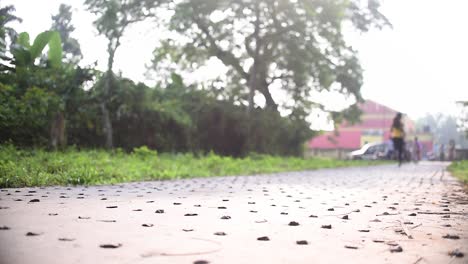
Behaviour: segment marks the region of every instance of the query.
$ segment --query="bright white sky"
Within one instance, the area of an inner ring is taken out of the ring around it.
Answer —
[[[466,79],[468,75],[468,36],[467,32],[468,20],[466,13],[468,9],[468,0],[384,0],[381,10],[389,19],[393,25],[393,29],[378,30],[362,35],[350,34],[350,42],[359,51],[362,65],[365,70],[362,92],[365,99],[371,99],[408,114],[410,118],[416,119],[427,113],[457,114],[456,100],[468,100],[468,85]],[[15,25],[17,31],[28,31],[32,38],[40,32],[49,29],[51,24],[51,15],[57,13],[60,3],[65,3],[73,6],[73,23],[76,28],[73,36],[79,40],[86,64],[90,64],[97,61],[99,68],[104,70],[107,63],[106,42],[103,37],[98,36],[92,24],[95,17],[83,10],[83,0],[2,0],[1,6],[12,4],[16,7],[16,15],[23,19],[23,23]],[[152,51],[158,42],[160,32],[155,31],[148,23],[141,23],[134,26],[128,31],[116,56],[115,70],[122,71],[125,76],[137,81],[144,81],[145,63],[150,63]],[[220,71],[204,71],[204,78],[215,77]]]

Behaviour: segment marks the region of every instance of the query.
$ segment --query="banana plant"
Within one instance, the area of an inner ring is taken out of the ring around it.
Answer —
[[[60,34],[56,31],[44,31],[37,36],[31,46],[30,42],[30,38],[28,32],[23,32],[19,34],[17,42],[13,47],[12,53],[14,57],[14,64],[18,67],[24,67],[33,66],[37,58],[39,58],[43,52],[45,47],[48,45],[49,48],[48,53],[48,61],[51,67],[56,68],[61,67],[62,55],[62,46]]]
[[[41,79],[46,72],[52,74],[45,77],[49,84],[42,88],[48,90],[53,94],[57,95],[59,99],[57,106],[52,109],[53,113],[50,122],[50,144],[53,149],[57,149],[57,146],[65,146],[65,116],[66,94],[60,92],[60,85],[57,81],[55,74],[59,75],[63,69],[62,64],[62,43],[60,35],[57,31],[44,31],[35,38],[32,44],[30,42],[30,36],[26,31],[19,34],[17,40],[12,47],[11,52],[13,55],[13,60],[12,62],[14,66],[19,89],[24,91],[28,90],[35,85],[36,78]],[[36,60],[41,57],[44,52],[46,46],[48,46],[47,63],[47,67],[36,67]]]

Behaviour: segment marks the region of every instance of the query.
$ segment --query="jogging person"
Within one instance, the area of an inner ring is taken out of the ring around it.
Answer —
[[[401,166],[403,157],[404,138],[405,134],[402,121],[402,114],[398,112],[393,120],[393,122],[390,131],[392,142],[393,140],[394,149],[397,153],[398,157],[399,166]]]

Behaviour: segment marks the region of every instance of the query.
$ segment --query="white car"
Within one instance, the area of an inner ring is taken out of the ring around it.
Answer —
[[[385,143],[368,143],[361,147],[361,149],[356,150],[349,153],[348,152],[347,158],[349,159],[356,160],[360,159],[365,160],[372,160],[383,159],[387,158],[389,149],[388,145]]]

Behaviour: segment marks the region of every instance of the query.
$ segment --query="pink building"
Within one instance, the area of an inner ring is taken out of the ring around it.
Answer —
[[[329,132],[313,138],[307,144],[309,155],[320,155],[337,157],[342,158],[347,152],[358,149],[366,143],[378,143],[387,141],[390,137],[390,129],[393,119],[398,111],[370,100],[367,100],[358,107],[362,110],[361,122],[351,125],[346,122],[338,126],[337,131]],[[417,135],[425,151],[432,150],[432,136],[428,134],[416,134],[414,121],[404,117],[404,124],[407,135],[407,140],[412,139]]]

